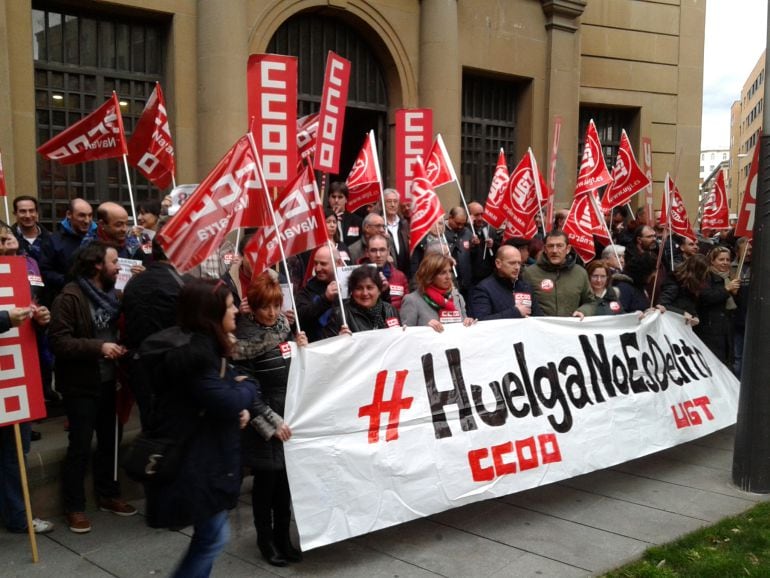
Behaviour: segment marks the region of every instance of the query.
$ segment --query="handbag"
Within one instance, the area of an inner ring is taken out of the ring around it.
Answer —
[[[121,461],[121,465],[130,479],[143,483],[161,483],[173,481],[179,473],[184,455],[185,443],[178,439],[166,437],[153,437],[143,432],[138,434],[125,453]]]

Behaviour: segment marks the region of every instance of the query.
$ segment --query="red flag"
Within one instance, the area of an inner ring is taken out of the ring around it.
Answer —
[[[283,190],[273,203],[273,209],[286,258],[312,249],[328,241],[323,209],[320,201],[312,168],[306,165]],[[274,264],[281,260],[280,246],[275,231],[275,226],[272,224],[259,230],[244,248],[244,256],[251,265],[254,276],[258,275]]]
[[[435,188],[440,186],[457,180],[455,172],[452,163],[440,134],[438,134],[431,149],[424,167],[426,175],[432,187]]]
[[[147,102],[128,145],[128,162],[139,169],[142,174],[159,188],[164,189],[170,185],[175,171],[175,160],[173,143],[170,131],[165,103],[160,84],[157,83]]]
[[[379,162],[373,130],[370,130],[346,181],[349,193],[345,211],[352,212],[367,205],[375,203],[379,200],[383,190],[381,180]]]
[[[170,260],[181,271],[186,271],[198,265],[219,246],[230,231],[241,226],[265,226],[272,222],[263,186],[264,180],[259,162],[246,134],[237,141],[158,234],[161,244]]]
[[[726,230],[730,229],[729,220],[729,214],[725,184],[724,170],[720,169],[714,184],[714,186],[708,197],[704,206],[701,222],[701,229]]]
[[[260,155],[266,187],[282,186],[291,180],[298,161],[295,147],[297,124],[297,57],[274,54],[251,54],[247,64],[247,103],[250,129]]]
[[[761,130],[758,135],[757,143],[755,147],[751,166],[747,181],[735,230],[735,237],[747,237],[752,240],[754,226],[757,195],[756,196],[757,189],[759,161],[759,143],[761,136]]]
[[[2,154],[0,151],[0,197],[7,197],[7,191],[5,178],[3,166],[2,161]]]
[[[636,162],[630,142],[624,130],[622,130],[618,154],[612,175],[613,181],[606,189],[601,200],[601,207],[606,210],[626,204],[633,196],[651,184],[648,178]]]
[[[76,164],[94,160],[117,157],[127,154],[127,147],[117,94],[113,91],[112,98],[108,100],[98,109],[38,147],[37,152],[49,160],[54,160],[64,165]]]
[[[577,181],[575,192],[576,199],[582,193],[594,190],[611,183],[612,179],[605,162],[601,145],[594,122],[590,119],[586,132],[583,154]]]
[[[530,148],[513,171],[504,190],[502,206],[508,223],[509,232],[512,236],[526,238],[531,230],[531,222],[541,206],[545,205],[548,199],[548,188],[542,175],[537,169],[537,165]]]
[[[326,66],[316,146],[316,154],[314,158],[314,168],[320,171],[334,174],[338,173],[346,108],[351,67],[351,62],[337,55],[333,51],[329,51]]]
[[[570,244],[583,261],[587,262],[593,259],[595,254],[594,234],[598,231],[604,231],[591,199],[592,191],[576,196],[563,226],[563,231],[567,234]]]
[[[315,149],[317,134],[319,114],[313,113],[297,119],[297,139],[298,159],[297,166],[299,171],[302,159],[306,159],[315,153]]]
[[[505,226],[503,232],[502,243],[512,238],[517,238],[530,239],[534,238],[537,233],[537,228],[535,220],[535,215],[533,215],[525,229],[525,233],[522,235],[520,230],[512,226],[510,222],[505,221]]]
[[[648,179],[649,183],[645,189],[645,200],[644,202],[646,222],[649,226],[654,226],[653,192],[652,183],[653,174],[652,173],[652,156],[651,139],[648,137],[642,137],[642,169]]]
[[[396,141],[395,149],[396,153],[396,187],[400,193],[402,202],[405,202],[410,190],[413,173],[412,164],[417,157],[426,158],[431,144],[431,136],[433,132],[433,120],[432,109],[400,109],[396,111],[396,127],[395,131]]]
[[[662,204],[660,224],[665,226],[670,223],[670,227],[673,232],[696,241],[697,238],[690,224],[683,201],[677,187],[671,178],[667,173],[665,185],[665,193],[662,200]],[[670,221],[669,218],[669,211],[667,207],[667,198],[670,198],[671,205],[670,210]]]
[[[412,165],[414,178],[412,182],[411,192],[408,200],[411,218],[410,225],[410,255],[435,224],[441,220],[443,213],[443,209],[430,181],[427,177],[422,159],[418,157]]]
[[[502,206],[504,193],[509,179],[509,175],[503,148],[500,148],[497,164],[495,170],[484,208],[484,218],[493,228],[500,228],[505,221],[505,214]]]

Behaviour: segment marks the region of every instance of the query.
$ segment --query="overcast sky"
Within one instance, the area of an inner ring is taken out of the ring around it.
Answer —
[[[704,59],[703,106],[702,135],[701,149],[728,148],[730,140],[730,107],[735,100],[739,100],[742,86],[765,48],[768,0],[707,0]]]

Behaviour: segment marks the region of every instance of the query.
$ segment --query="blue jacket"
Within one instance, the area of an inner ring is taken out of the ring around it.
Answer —
[[[471,311],[473,316],[480,320],[497,319],[522,318],[521,314],[515,306],[514,293],[528,294],[531,301],[531,316],[542,316],[543,313],[530,285],[520,278],[514,282],[500,277],[496,274],[492,274],[475,286],[471,293]]]
[[[54,298],[69,280],[69,271],[73,262],[73,256],[83,243],[85,238],[92,238],[96,232],[96,223],[92,223],[88,233],[84,236],[77,233],[72,229],[69,220],[65,218],[59,224],[57,232],[47,237],[41,248],[39,263],[46,289],[47,303],[49,307]]]

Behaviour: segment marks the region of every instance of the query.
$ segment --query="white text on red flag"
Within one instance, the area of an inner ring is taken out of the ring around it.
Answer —
[[[705,204],[701,221],[701,229],[721,230],[725,230],[729,229],[729,214],[725,184],[724,170],[720,168],[713,187],[708,196]]]
[[[755,147],[749,174],[747,181],[735,230],[735,236],[753,238],[753,229],[754,229],[757,194],[760,142],[761,132],[760,130]]]
[[[38,147],[37,152],[47,159],[56,161],[64,165],[76,164],[89,161],[116,157],[127,154],[127,148],[120,109],[116,93],[113,92],[112,98],[108,100],[98,109]]]
[[[141,117],[137,123],[128,146],[128,162],[139,169],[143,175],[161,189],[167,188],[172,182],[175,169],[175,161],[174,150],[165,103],[160,84],[157,83],[146,104]]]
[[[414,163],[414,177],[410,194],[408,199],[411,217],[410,226],[410,255],[414,250],[437,222],[442,218],[443,210],[431,183],[426,176],[422,159],[418,158]]]
[[[249,57],[247,69],[248,106],[249,122],[261,160],[265,180],[268,187],[281,186],[290,180],[297,165],[297,151],[295,145],[297,137],[297,57],[272,54],[254,54]]]
[[[493,177],[484,207],[484,219],[492,226],[500,229],[505,221],[505,214],[502,205],[505,192],[509,177],[504,150],[501,148],[499,152],[498,159]]]
[[[408,196],[413,176],[412,164],[417,157],[426,158],[430,147],[433,127],[432,109],[398,109],[396,113],[396,185],[403,201]]]
[[[329,50],[327,60],[317,135],[316,153],[314,159],[314,169],[331,174],[338,174],[341,154],[342,136],[343,132],[351,67],[351,62]]]
[[[637,193],[645,189],[650,183],[647,177],[637,164],[630,142],[624,129],[621,134],[621,139],[617,157],[612,174],[612,181],[603,194],[601,201],[602,208],[608,210],[626,204]]]
[[[328,238],[323,210],[319,199],[312,169],[308,166],[297,174],[294,180],[288,184],[273,203],[273,209],[286,258],[312,249],[327,242]],[[275,226],[270,225],[259,229],[244,249],[244,257],[251,264],[253,273],[257,275],[282,259]]]
[[[247,219],[251,225],[267,225],[270,218],[266,208],[266,199],[261,173],[247,136],[243,136],[231,148],[158,234],[162,245],[170,261],[181,271],[186,271],[198,265],[220,245],[227,234]]]
[[[346,206],[347,211],[352,212],[367,205],[377,203],[382,195],[382,188],[376,144],[373,131],[370,130],[346,181],[348,189],[348,200]]]
[[[594,190],[609,184],[611,181],[611,176],[607,168],[598,134],[593,120],[590,120],[586,130],[583,154],[581,161],[575,192],[575,197],[585,192]]]

